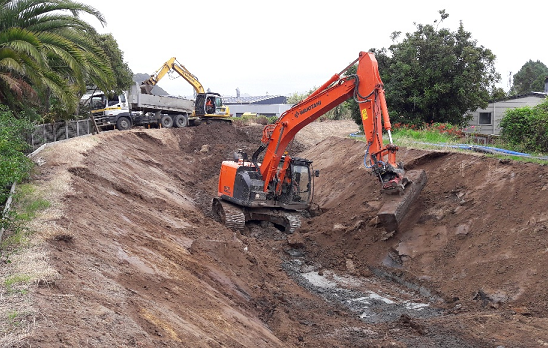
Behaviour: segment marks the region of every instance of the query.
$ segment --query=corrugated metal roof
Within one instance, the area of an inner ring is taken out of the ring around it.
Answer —
[[[268,95],[264,96],[251,96],[229,97],[222,97],[223,101],[223,103],[228,105],[233,104],[246,104],[263,103],[263,104],[267,101],[271,99],[274,101],[280,98],[286,98],[285,96],[275,95]],[[281,103],[278,101],[274,102],[272,103]]]
[[[507,101],[517,99],[519,99],[531,96],[542,98],[546,98],[548,95],[548,93],[540,92],[530,92],[523,94],[510,96],[502,99],[496,100],[490,100],[489,103]]]

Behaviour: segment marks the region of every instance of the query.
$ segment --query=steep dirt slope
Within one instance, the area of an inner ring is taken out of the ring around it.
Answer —
[[[546,288],[546,253],[548,168],[472,155],[403,149],[399,152],[408,169],[425,169],[430,180],[405,222],[394,236],[388,236],[374,217],[383,200],[376,181],[363,166],[365,143],[325,134],[347,135],[349,129],[339,123],[317,122],[305,128],[292,149],[312,160],[321,173],[316,182],[316,201],[324,213],[304,220],[302,230],[288,237],[268,224],[248,226],[242,234],[232,232],[211,218],[209,203],[215,193],[220,163],[238,149],[254,152],[263,128],[257,125],[237,129],[227,125],[211,124],[183,129],[139,130],[107,133],[50,146],[40,154],[41,167],[33,182],[44,187],[61,177],[71,185],[58,187],[60,200],[53,205],[61,214],[43,214],[39,234],[45,239],[49,262],[57,274],[38,281],[30,295],[34,308],[32,331],[17,346],[62,347],[452,347],[534,347],[548,344]],[[69,149],[81,149],[79,157],[62,155]]]
[[[436,298],[451,312],[459,315],[434,320],[445,323],[456,322],[449,327],[485,340],[487,346],[491,339],[494,345],[533,347],[548,344],[548,296],[545,289],[548,270],[544,266],[548,261],[548,250],[546,240],[548,233],[548,167],[457,153],[431,152],[403,149],[399,154],[407,169],[424,169],[428,174],[429,182],[397,234],[389,239],[372,224],[382,198],[374,182],[364,182],[365,169],[358,164],[360,155],[364,153],[364,144],[345,139],[329,138],[317,147],[304,152],[304,157],[315,157],[315,168],[324,171],[316,184],[319,202],[326,213],[310,221],[303,231],[308,256],[327,266],[344,270],[346,266],[344,259],[352,259],[354,267],[383,275]]]

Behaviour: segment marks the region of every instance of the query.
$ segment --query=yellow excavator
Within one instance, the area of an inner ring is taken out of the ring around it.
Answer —
[[[198,117],[203,120],[218,119],[225,120],[229,120],[231,116],[229,107],[224,105],[220,94],[211,92],[206,92],[196,76],[194,75],[173,57],[167,61],[153,74],[146,80],[141,83],[141,94],[150,94],[153,87],[169,72],[174,71],[180,76],[193,86],[196,94],[195,107],[192,117]]]

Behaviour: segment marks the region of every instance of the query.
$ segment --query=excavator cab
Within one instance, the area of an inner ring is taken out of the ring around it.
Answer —
[[[212,118],[216,119],[225,118],[230,116],[228,109],[223,103],[222,98],[219,93],[200,93],[196,95],[195,110],[195,115],[199,117],[206,118]]]
[[[245,207],[263,207],[282,208],[294,210],[306,209],[312,200],[313,188],[312,161],[300,158],[288,158],[287,165],[284,169],[281,165],[287,161],[281,160],[278,177],[269,184],[265,192],[265,184],[259,171],[260,165],[247,161],[246,153],[238,152],[233,161],[224,161],[221,168],[218,192],[219,197]]]

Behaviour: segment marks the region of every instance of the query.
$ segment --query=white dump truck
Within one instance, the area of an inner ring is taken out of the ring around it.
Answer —
[[[89,102],[92,114],[98,126],[103,127],[114,126],[122,131],[137,125],[153,125],[167,128],[172,127],[183,127],[196,124],[201,120],[217,120],[230,121],[232,116],[228,107],[224,105],[220,94],[206,91],[196,76],[191,73],[173,57],[167,61],[154,73],[146,80],[140,84],[135,83],[127,93],[109,98],[105,93],[100,92],[82,97],[84,103]],[[151,90],[164,76],[171,72],[176,73],[193,86],[195,93],[195,100],[177,97],[161,96],[150,94]]]
[[[168,128],[173,127],[183,127],[195,124],[198,119],[195,115],[195,101],[179,97],[161,96],[141,93],[141,88],[136,82],[127,93],[110,97],[104,93],[99,91],[89,95],[85,95],[82,99],[83,103],[89,103],[92,114],[98,127],[102,128],[111,127],[115,127],[120,130],[125,130],[129,129],[133,126],[145,126],[149,125]]]

